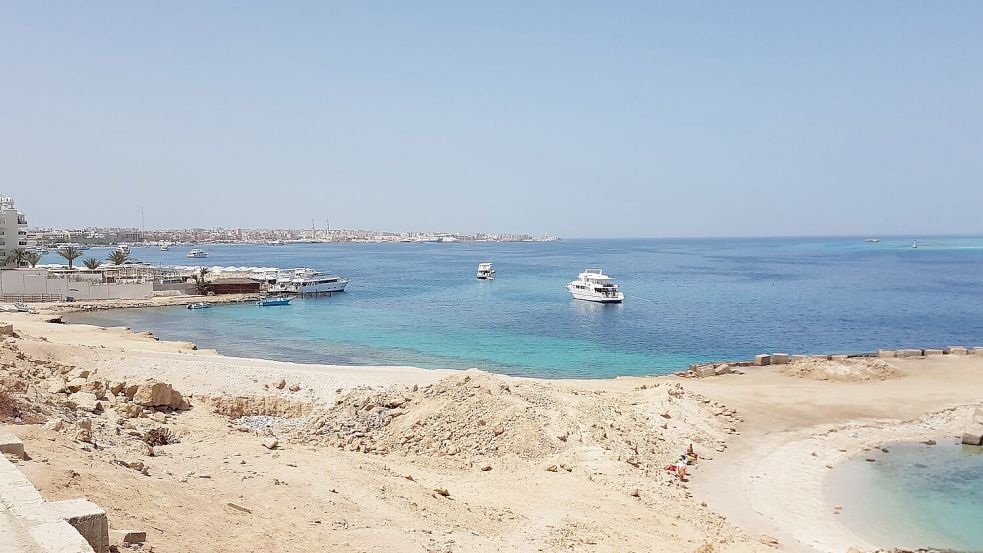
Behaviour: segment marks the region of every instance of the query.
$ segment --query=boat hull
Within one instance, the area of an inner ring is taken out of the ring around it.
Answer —
[[[622,303],[624,299],[623,294],[619,292],[616,296],[609,296],[572,289],[569,286],[568,289],[574,299],[599,303]]]
[[[279,286],[275,285],[269,289],[271,293],[291,293],[303,295],[314,295],[327,294],[339,292],[343,292],[348,283],[347,279],[335,282],[321,283],[312,285],[300,286],[285,285]]]

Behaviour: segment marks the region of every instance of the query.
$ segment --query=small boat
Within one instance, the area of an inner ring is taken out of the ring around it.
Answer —
[[[270,297],[262,298],[256,302],[258,306],[271,306],[288,305],[293,298],[289,296],[280,296],[278,297]]]
[[[865,242],[870,243],[879,243],[880,241],[880,239],[876,238],[869,238],[865,240]]]
[[[587,268],[584,272],[580,273],[576,279],[567,285],[567,289],[575,299],[604,303],[622,303],[625,295],[620,291],[619,286],[612,281],[611,277],[604,275],[600,268]]]
[[[484,263],[479,263],[477,271],[477,279],[482,280],[495,280],[495,270],[492,266],[492,262],[482,262]]]
[[[203,250],[198,248],[194,248],[187,253],[186,257],[191,258],[204,258],[208,256],[207,252]]]
[[[212,306],[206,302],[196,302],[188,305],[186,309],[194,310],[210,308]]]
[[[162,243],[159,248],[161,252],[162,251],[169,251],[170,247],[170,244],[166,243]]]
[[[917,241],[916,239],[915,241],[913,241],[912,247],[913,249],[917,249],[918,248]]]

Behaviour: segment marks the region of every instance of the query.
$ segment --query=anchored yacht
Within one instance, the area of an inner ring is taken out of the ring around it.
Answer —
[[[580,273],[576,279],[568,284],[567,288],[575,299],[605,303],[623,303],[624,296],[618,285],[613,282],[611,277],[604,275],[600,268],[587,268],[584,272]]]
[[[274,294],[318,295],[344,291],[349,279],[323,272],[319,272],[308,268],[303,268],[290,271],[282,271],[278,273],[275,282],[269,287],[269,293]]]
[[[203,250],[198,248],[194,248],[187,253],[186,257],[191,258],[204,258],[208,256],[207,252]]]
[[[491,262],[483,262],[478,265],[477,274],[477,279],[482,280],[495,280],[495,270],[493,267]]]

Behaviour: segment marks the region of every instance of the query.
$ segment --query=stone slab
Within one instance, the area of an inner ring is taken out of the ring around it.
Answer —
[[[924,349],[922,354],[926,356],[931,355],[943,355],[945,350],[941,349],[936,349],[932,348],[934,349]]]
[[[113,541],[125,544],[137,544],[145,542],[147,538],[146,531],[126,530],[110,530],[110,536]]]
[[[960,346],[950,346],[948,349],[948,353],[951,355],[967,355],[968,353],[967,348]]]
[[[23,442],[15,435],[11,433],[0,435],[0,453],[13,455],[22,459],[26,459]]]
[[[760,354],[755,356],[753,364],[756,366],[763,366],[770,365],[771,361],[771,356],[767,354]]]
[[[965,431],[962,436],[962,445],[983,446],[983,425],[979,424],[976,424]]]
[[[789,363],[789,354],[785,353],[772,353],[771,356],[771,364],[776,365],[783,365]]]
[[[923,353],[921,349],[903,349],[897,351],[897,357],[920,357]]]
[[[897,357],[897,352],[894,350],[878,350],[877,357],[882,358],[893,358]]]

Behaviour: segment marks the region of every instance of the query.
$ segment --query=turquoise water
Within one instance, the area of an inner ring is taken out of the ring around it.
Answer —
[[[748,358],[761,352],[852,352],[894,347],[938,347],[950,345],[983,345],[983,238],[919,238],[919,249],[911,249],[912,238],[904,237],[867,245],[861,238],[669,240],[567,240],[550,243],[348,244],[268,246],[207,245],[209,266],[309,266],[352,277],[347,292],[330,297],[295,300],[291,307],[223,306],[193,312],[180,308],[121,310],[71,316],[67,320],[151,330],[164,339],[189,340],[230,355],[337,364],[403,364],[431,368],[481,368],[502,373],[547,377],[601,377],[672,372],[698,361]],[[563,286],[589,265],[600,265],[622,285],[627,298],[623,305],[604,305],[572,300]],[[189,264],[184,247],[161,253],[155,248],[134,248],[135,257],[155,264]],[[498,274],[496,281],[478,281],[473,274],[480,261],[494,261]],[[109,250],[88,250],[91,255],[105,257]]]
[[[934,446],[906,443],[885,445],[888,453],[876,451],[834,468],[827,482],[827,494],[831,504],[844,507],[839,519],[854,533],[881,547],[946,548],[968,551],[983,551],[983,448],[959,445],[958,440],[946,439]],[[865,457],[874,457],[876,462],[865,462]]]

